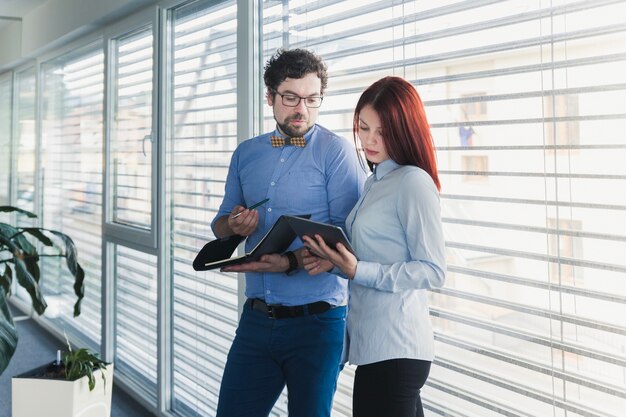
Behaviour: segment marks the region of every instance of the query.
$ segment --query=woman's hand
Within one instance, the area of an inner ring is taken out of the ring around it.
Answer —
[[[337,244],[336,249],[329,247],[321,236],[316,234],[314,239],[308,236],[303,236],[303,241],[311,253],[323,259],[319,259],[320,265],[315,265],[313,261],[309,264],[311,267],[318,266],[323,267],[323,262],[331,263],[340,269],[347,278],[353,279],[356,273],[357,261],[356,257],[343,245],[340,243]],[[305,267],[311,275],[311,269],[308,268],[305,262]]]

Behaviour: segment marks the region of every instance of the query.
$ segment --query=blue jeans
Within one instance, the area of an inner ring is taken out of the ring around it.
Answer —
[[[345,325],[346,307],[337,307],[320,314],[281,319],[271,319],[261,312],[254,310],[246,302],[227,360],[221,385],[217,413],[218,417],[267,417],[286,384],[288,391],[288,408],[290,416],[303,417],[317,417],[330,416],[339,370]]]

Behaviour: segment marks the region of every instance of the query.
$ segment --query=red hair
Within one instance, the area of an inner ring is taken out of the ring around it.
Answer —
[[[430,175],[438,190],[441,188],[437,170],[434,144],[422,101],[413,85],[402,78],[394,76],[388,76],[377,81],[365,90],[361,96],[355,109],[353,124],[353,133],[356,144],[358,131],[360,111],[366,106],[371,106],[378,114],[381,124],[385,148],[391,159],[400,165],[412,165],[421,168]],[[373,164],[367,160],[369,168],[373,171]]]

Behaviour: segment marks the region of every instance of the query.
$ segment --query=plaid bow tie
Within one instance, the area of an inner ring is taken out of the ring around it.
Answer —
[[[295,137],[289,138],[291,137],[284,138],[277,136],[272,136],[271,141],[272,147],[279,147],[291,145],[303,148],[306,144],[304,137]]]

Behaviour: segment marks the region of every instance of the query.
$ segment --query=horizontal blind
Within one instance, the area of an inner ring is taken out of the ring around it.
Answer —
[[[22,209],[35,212],[34,202],[35,198],[35,165],[36,161],[35,152],[36,142],[35,131],[36,79],[36,72],[33,66],[15,73],[15,102],[14,109],[15,113],[13,131],[15,154],[15,176],[14,183],[16,200],[14,205]],[[18,224],[25,226],[33,225],[33,221],[21,215],[18,219]]]
[[[85,271],[85,297],[82,303],[82,314],[76,318],[72,318],[74,300],[73,279],[61,259],[49,258],[44,259],[46,277],[43,283],[45,295],[49,305],[46,315],[56,326],[83,343],[88,343],[95,347],[100,346],[101,332],[102,198],[102,181],[104,58],[101,41],[43,63],[41,67],[42,81],[41,149],[44,227],[64,232],[72,238],[78,250],[78,260]]]
[[[12,198],[11,205],[37,214],[35,208],[35,178],[36,156],[35,152],[36,144],[35,130],[36,80],[36,72],[33,66],[28,68],[15,72],[14,83],[12,126],[12,147],[13,159],[11,169],[12,179],[10,177]],[[29,227],[38,226],[37,219],[31,219],[24,216],[16,216],[16,224],[23,227]],[[24,288],[14,283],[15,297],[29,302],[30,296]]]
[[[148,25],[117,37],[111,42],[112,60],[111,77],[112,107],[109,163],[110,171],[111,219],[115,223],[146,230],[151,229],[152,213],[152,152],[153,40],[152,25]],[[116,371],[139,387],[149,403],[156,407],[157,393],[157,257],[119,244],[111,244],[106,252],[112,259],[112,276],[115,281],[115,354]]]
[[[8,205],[10,202],[10,194],[11,154],[11,138],[12,116],[12,94],[13,88],[11,71],[0,75],[0,205]]]
[[[152,405],[156,405],[157,393],[157,262],[156,256],[151,255],[116,244],[111,244],[111,250],[115,284],[115,372],[134,382],[150,400]]]
[[[152,144],[153,46],[152,25],[114,40],[113,49],[114,60],[112,74],[112,108],[110,151],[112,218],[113,222],[141,229],[150,229],[152,218]]]
[[[173,289],[173,378],[172,407],[177,414],[197,416],[215,415],[219,388],[228,350],[232,342],[238,318],[237,276],[216,271],[194,272],[192,262],[198,250],[208,241],[214,238],[210,226],[223,197],[225,181],[230,157],[237,144],[236,97],[236,65],[237,1],[230,1],[193,2],[173,10],[170,15],[171,38],[170,53],[171,70],[170,135],[167,141],[167,171],[168,203],[171,208],[170,223],[172,244],[170,253]]]
[[[626,330],[622,319],[626,312],[626,224],[623,220],[626,208],[625,125],[626,26],[623,21],[625,1],[481,1],[380,1],[344,2],[320,1],[287,2],[267,1],[263,3],[263,55],[266,59],[280,47],[306,47],[324,56],[329,68],[329,90],[321,110],[320,123],[350,138],[353,109],[361,92],[374,81],[386,75],[400,75],[412,82],[424,100],[437,151],[442,187],[441,199],[448,264],[446,287],[431,293],[431,314],[436,333],[436,359],[422,397],[428,415],[474,416],[619,415],[626,404]],[[351,415],[352,367],[342,373],[334,406],[335,415]],[[265,130],[274,128],[270,111],[265,116]]]

